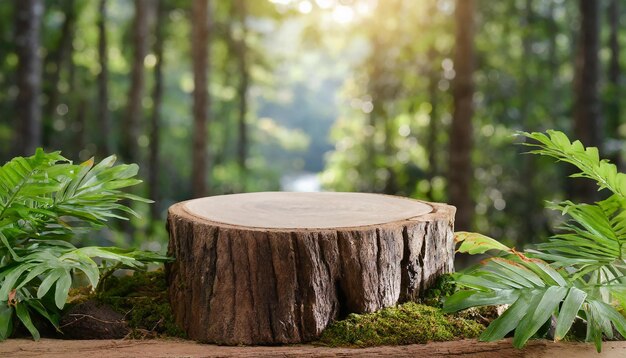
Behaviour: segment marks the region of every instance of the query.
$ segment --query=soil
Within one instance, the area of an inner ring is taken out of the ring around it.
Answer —
[[[11,339],[0,343],[0,357],[102,357],[276,357],[407,357],[453,357],[457,356],[468,357],[563,357],[572,358],[595,357],[626,357],[626,342],[603,342],[603,353],[597,354],[592,344],[576,343],[556,343],[544,340],[531,340],[524,350],[518,350],[512,347],[510,339],[490,343],[467,340],[431,343],[423,345],[387,346],[358,349],[354,348],[331,348],[306,345],[263,347],[233,347],[199,344],[191,341],[158,339],[152,340],[86,340],[76,341],[45,339],[35,342],[25,339]]]
[[[125,317],[108,306],[99,304],[92,300],[90,300],[72,307],[63,317],[60,323],[65,337],[70,337],[70,339],[120,339],[125,337],[129,334],[130,330],[124,319]]]

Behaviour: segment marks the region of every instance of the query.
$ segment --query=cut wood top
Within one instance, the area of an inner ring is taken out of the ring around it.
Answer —
[[[185,211],[194,216],[219,223],[247,227],[275,229],[323,229],[367,226],[407,220],[433,212],[433,207],[420,201],[404,198],[377,194],[325,192],[310,193],[282,192],[258,192],[207,197],[191,200],[183,203]]]

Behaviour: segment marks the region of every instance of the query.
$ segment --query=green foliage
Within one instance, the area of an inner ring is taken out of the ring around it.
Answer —
[[[386,308],[375,313],[361,314],[351,314],[347,319],[336,322],[327,328],[322,334],[320,343],[330,346],[352,346],[361,347],[387,345],[423,344],[432,341],[450,341],[450,340],[476,337],[484,327],[480,324],[457,316],[443,314],[441,310],[437,308],[410,302],[399,306]]]
[[[492,250],[508,251],[509,248],[495,240],[483,235],[474,233],[462,232],[457,232],[455,237],[455,241],[461,244],[459,248],[459,252],[466,252],[470,254],[481,254],[487,251]]]
[[[99,301],[110,305],[116,310],[126,316],[129,326],[135,330],[135,335],[141,337],[147,330],[148,334],[161,334],[171,337],[185,337],[185,333],[175,324],[168,299],[168,290],[163,270],[145,272],[136,272],[131,276],[117,277],[113,276],[103,284],[104,288],[95,296]]]
[[[56,152],[46,154],[39,148],[32,157],[16,157],[0,168],[0,340],[6,339],[12,332],[14,314],[36,340],[40,334],[30,318],[33,313],[41,315],[58,329],[59,315],[67,300],[69,290],[79,276],[83,276],[92,288],[96,288],[100,279],[100,271],[120,268],[141,269],[145,262],[165,261],[165,257],[147,252],[124,250],[113,247],[75,247],[69,242],[76,234],[104,227],[111,218],[126,219],[125,215],[135,214],[131,209],[120,203],[121,200],[150,201],[119,190],[142,182],[134,178],[138,169],[137,165],[114,165],[116,159],[113,155],[95,165],[93,159],[78,165],[73,164]]]
[[[614,307],[615,302],[626,308],[626,265],[623,254],[623,244],[626,239],[626,175],[617,171],[615,165],[599,158],[597,147],[586,148],[578,141],[572,142],[562,133],[555,130],[546,133],[521,133],[525,136],[534,140],[532,153],[553,157],[576,166],[581,171],[571,176],[591,179],[597,182],[600,190],[611,192],[610,198],[593,204],[579,204],[568,201],[549,204],[549,207],[569,216],[569,221],[562,225],[560,233],[554,236],[546,243],[537,245],[536,249],[522,253],[478,234],[464,233],[457,234],[457,241],[461,242],[459,252],[473,253],[496,252],[495,256],[457,276],[457,285],[464,288],[453,295],[444,304],[444,311],[452,312],[475,306],[510,304],[509,308],[480,335],[481,340],[492,341],[502,338],[515,329],[513,344],[519,349],[548,322],[552,316],[556,316],[555,340],[563,339],[577,316],[587,322],[586,341],[593,341],[600,352],[603,335],[610,339],[614,336],[613,328],[626,338],[626,320]]]
[[[446,274],[439,276],[433,285],[425,291],[421,298],[421,303],[431,306],[441,308],[445,299],[453,294],[456,290],[456,284],[454,278],[451,274]]]

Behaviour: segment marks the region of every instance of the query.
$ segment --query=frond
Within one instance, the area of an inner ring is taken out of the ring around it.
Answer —
[[[582,177],[591,179],[597,182],[599,190],[606,189],[623,198],[626,198],[626,174],[618,172],[616,166],[607,160],[599,158],[598,148],[590,147],[585,148],[582,143],[578,140],[571,142],[564,133],[554,130],[548,130],[547,134],[536,132],[531,133],[521,132],[519,134],[535,140],[538,143],[527,143],[526,145],[537,148],[529,152],[552,157],[571,164],[578,168],[581,171],[571,176],[574,177]]]
[[[93,228],[105,226],[110,218],[127,219],[126,215],[137,215],[134,211],[122,203],[124,199],[145,202],[151,201],[126,193],[122,189],[141,183],[135,176],[138,171],[137,165],[115,165],[115,156],[108,157],[96,165],[92,159],[78,165],[73,164],[58,153],[45,153],[39,148],[34,156],[26,158],[17,157],[0,168],[0,341],[6,339],[11,333],[14,314],[37,340],[39,332],[31,320],[31,313],[39,314],[58,328],[58,316],[67,299],[74,273],[81,272],[88,278],[90,286],[95,289],[100,280],[100,269],[109,268],[106,263],[113,263],[115,268],[143,269],[146,262],[162,262],[169,259],[155,253],[109,248],[93,247],[77,248],[67,241],[78,233]],[[101,266],[93,259],[97,257],[102,259]],[[54,305],[43,304],[49,301]]]

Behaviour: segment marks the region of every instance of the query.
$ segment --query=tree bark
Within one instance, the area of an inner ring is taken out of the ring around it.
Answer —
[[[165,34],[165,22],[167,18],[164,0],[158,0],[158,6],[155,27],[156,37],[154,47],[154,52],[156,59],[154,70],[153,109],[151,118],[150,135],[149,165],[148,182],[149,198],[155,202],[150,206],[150,213],[152,221],[157,221],[160,217],[159,175],[160,169],[160,158],[159,154],[160,148],[160,123],[163,92],[163,58]]]
[[[586,146],[598,147],[602,152],[603,136],[603,125],[600,114],[600,108],[598,88],[599,82],[599,28],[600,3],[596,1],[579,0],[579,8],[581,19],[579,34],[577,54],[575,62],[574,91],[574,121],[573,125],[575,137]],[[596,184],[589,180],[577,180],[572,183],[572,197],[587,202],[593,202],[598,198]]]
[[[98,53],[100,65],[100,71],[97,77],[98,93],[96,118],[100,132],[98,151],[101,157],[105,157],[113,153],[113,147],[110,117],[108,106],[109,99],[108,88],[108,79],[109,75],[108,64],[108,52],[107,28],[106,24],[107,18],[107,0],[99,0],[99,15],[97,23],[98,27]]]
[[[371,312],[406,301],[415,300],[442,274],[453,271],[454,244],[453,235],[454,208],[443,204],[424,203],[409,199],[373,194],[345,193],[254,193],[210,197],[176,204],[169,209],[168,226],[170,237],[169,254],[177,259],[167,266],[171,303],[175,319],[192,340],[222,344],[271,344],[294,343],[315,340],[333,320],[351,313]]]
[[[194,79],[193,104],[193,118],[192,163],[192,194],[195,198],[207,195],[209,161],[207,143],[210,101],[208,89],[209,56],[210,30],[209,24],[210,18],[210,11],[209,0],[192,0],[192,56]]]
[[[472,127],[474,85],[473,81],[474,63],[474,15],[475,9],[474,0],[457,0],[455,12],[456,26],[456,49],[454,57],[454,65],[456,73],[453,84],[453,97],[454,109],[449,138],[450,145],[449,152],[448,182],[449,202],[457,208],[456,227],[460,230],[470,230],[474,211],[474,206],[471,193],[471,187],[473,175],[471,156],[473,145],[473,125]]]
[[[123,153],[126,161],[135,163],[139,161],[139,149],[137,140],[141,133],[141,120],[143,116],[143,100],[145,83],[144,68],[144,60],[147,54],[148,18],[148,7],[147,0],[134,0],[135,12],[132,33],[132,40],[134,53],[132,58],[131,81],[128,98],[128,104],[123,133],[124,140]]]
[[[40,0],[15,0],[15,48],[18,59],[16,75],[18,92],[16,100],[16,126],[17,132],[15,137],[16,141],[14,145],[15,155],[30,155],[34,153],[36,148],[42,146],[42,128],[40,98],[41,94],[42,61],[39,52],[41,22],[44,10],[44,3]]]

